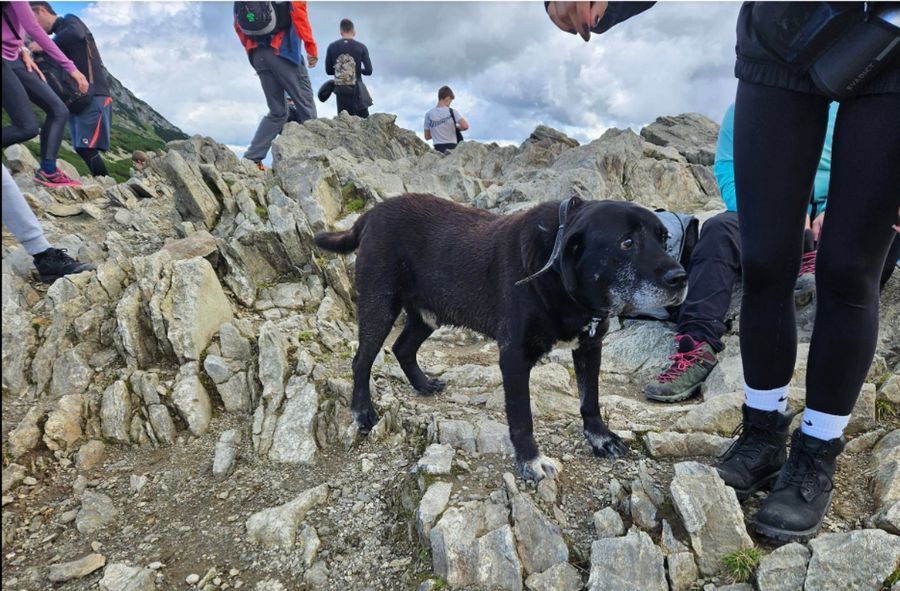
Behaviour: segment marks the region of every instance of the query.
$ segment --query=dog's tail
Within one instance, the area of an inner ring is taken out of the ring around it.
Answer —
[[[358,248],[360,243],[360,236],[365,216],[363,216],[348,230],[337,232],[319,232],[315,234],[314,239],[315,244],[320,248],[325,250],[342,254],[346,254],[351,252]]]

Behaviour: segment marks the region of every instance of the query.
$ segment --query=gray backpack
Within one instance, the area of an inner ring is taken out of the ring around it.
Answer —
[[[357,82],[357,73],[356,62],[352,55],[344,53],[339,55],[335,61],[334,88],[335,94],[345,95],[352,94],[355,90]]]

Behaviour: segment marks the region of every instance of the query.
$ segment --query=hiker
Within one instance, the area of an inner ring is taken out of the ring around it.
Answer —
[[[43,282],[50,283],[63,276],[96,269],[93,265],[83,263],[70,257],[65,249],[58,249],[51,246],[44,235],[42,227],[4,163],[2,167],[2,222],[13,234],[25,250],[30,255],[37,270],[39,279]]]
[[[469,129],[469,125],[466,119],[455,109],[450,106],[455,97],[453,92],[448,86],[444,86],[439,89],[437,106],[426,113],[424,121],[424,136],[426,140],[432,140],[434,149],[442,153],[453,150],[463,138],[461,132]]]
[[[317,61],[317,49],[308,19],[306,2],[234,2],[234,28],[247,53],[251,64],[259,77],[269,110],[261,122],[244,157],[254,162],[257,168],[264,171],[267,167],[261,162],[266,156],[274,139],[281,131],[288,117],[286,95],[294,100],[302,122],[317,117],[309,75],[302,57],[301,40],[306,51],[308,68],[315,68]]]
[[[35,65],[29,51],[24,44],[25,34],[29,35],[76,83],[81,93],[87,93],[89,86],[87,79],[78,70],[75,64],[56,46],[37,22],[28,2],[15,1],[2,3],[2,106],[10,118],[10,124],[2,128],[2,148],[24,142],[40,134],[40,167],[34,174],[33,181],[48,187],[79,186],[80,182],[70,178],[57,167],[57,159],[69,113],[67,107],[47,83],[43,75]],[[40,126],[32,109],[32,102],[46,113],[45,121]]]
[[[53,34],[56,45],[73,61],[80,72],[86,76],[93,89],[91,101],[80,111],[69,115],[69,128],[73,148],[83,160],[93,176],[108,176],[108,171],[100,153],[109,151],[112,113],[112,100],[105,69],[98,48],[90,31],[80,18],[72,14],[59,17],[47,1],[29,2],[37,21],[48,34]],[[29,47],[33,53],[41,52],[41,48],[33,42]]]
[[[327,74],[334,77],[334,92],[337,102],[337,112],[347,111],[351,115],[367,118],[369,114],[368,108],[373,103],[361,76],[371,76],[373,71],[367,47],[354,39],[356,35],[354,24],[347,18],[341,20],[339,28],[341,38],[329,45],[326,55],[325,68]]]
[[[753,521],[757,532],[780,541],[806,540],[818,531],[832,499],[837,458],[845,446],[843,434],[873,358],[877,341],[879,282],[885,259],[896,234],[900,194],[900,61],[893,45],[870,44],[868,35],[892,6],[878,3],[744,3],[738,16],[735,75],[739,79],[734,117],[735,188],[742,249],[743,292],[740,339],[746,398],[740,436],[717,465],[720,476],[743,498],[775,482]],[[827,128],[829,103],[833,97],[842,100],[834,129],[828,208],[816,257],[816,313],[806,372],[806,405],[799,428],[792,433],[789,456],[786,447],[792,416],[787,412],[788,386],[793,374],[797,348],[793,286],[801,265],[804,215]],[[652,2],[550,2],[547,10],[554,23],[565,32],[580,33],[585,40],[652,6]],[[849,62],[863,54],[871,59]]]
[[[734,104],[727,109],[720,128],[714,167],[715,176],[726,210],[707,220],[703,225],[688,266],[688,294],[677,312],[676,353],[670,357],[672,365],[642,389],[648,399],[664,402],[682,401],[700,392],[700,387],[717,364],[717,354],[725,349],[722,337],[726,330],[726,316],[730,308],[733,286],[740,274],[741,247],[734,180],[733,135]],[[814,219],[808,232],[800,274],[814,272],[815,251],[814,245],[825,214],[831,155],[831,142],[838,103],[832,103],[829,113],[829,123],[824,146],[817,170],[812,198],[807,214]]]
[[[147,154],[142,151],[138,150],[133,152],[132,157],[132,164],[129,173],[130,177],[141,177],[146,174],[145,169],[148,158]]]

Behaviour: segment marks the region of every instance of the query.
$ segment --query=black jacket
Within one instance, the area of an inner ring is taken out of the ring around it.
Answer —
[[[88,59],[88,45],[89,43],[92,55],[91,65],[95,95],[110,96],[110,91],[105,69],[94,39],[88,28],[77,16],[70,14],[56,20],[51,31],[55,35],[54,41],[67,57],[73,61],[79,71],[87,77],[89,76]]]
[[[824,94],[814,84],[809,74],[790,67],[764,45],[754,24],[754,11],[760,3],[754,2],[745,2],[738,15],[735,75],[738,79],[750,83],[781,88],[793,91],[820,95]],[[594,33],[603,33],[619,23],[652,7],[655,2],[609,2],[608,8],[604,16],[593,30]],[[886,93],[900,93],[900,60],[896,60],[894,64],[888,66],[859,90],[858,95]],[[863,9],[864,2],[840,3],[844,6],[857,5],[859,10]]]

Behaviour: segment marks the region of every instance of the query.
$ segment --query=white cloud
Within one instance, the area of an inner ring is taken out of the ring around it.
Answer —
[[[458,97],[455,103],[472,125],[468,138],[520,143],[537,124],[551,125],[586,142],[612,126],[638,128],[660,115],[696,110],[718,120],[733,96],[736,85],[733,77],[735,22],[739,4],[723,2],[664,2],[587,43],[554,28],[540,3],[389,3],[311,3],[308,7],[321,57],[336,35],[340,17],[353,18],[361,41],[368,45],[376,74],[366,80],[375,101],[373,111],[397,113],[398,124],[421,133],[423,113],[434,105],[437,87],[449,83]],[[231,26],[231,2],[103,2],[88,7],[82,17],[93,31],[108,69],[132,90],[186,132],[209,135],[227,144],[246,146],[266,108],[260,85]],[[322,64],[310,73],[314,91],[326,80]],[[320,116],[334,115],[334,99],[318,106]]]

